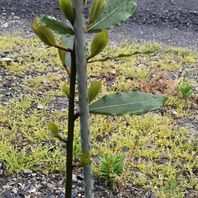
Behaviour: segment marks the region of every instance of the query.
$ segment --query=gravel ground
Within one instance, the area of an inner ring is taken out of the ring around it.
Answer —
[[[159,42],[165,44],[190,48],[194,50],[198,50],[198,5],[197,0],[157,0],[138,0],[138,6],[135,15],[130,19],[121,27],[113,30],[112,38],[113,42],[119,42],[124,39],[138,42],[142,42],[150,40]],[[24,33],[29,35],[31,32],[29,25],[32,21],[35,15],[46,14],[52,15],[58,17],[60,17],[57,1],[51,0],[47,0],[43,1],[39,0],[29,1],[31,0],[7,0],[5,1],[1,0],[0,5],[2,8],[0,11],[0,34],[10,33],[8,34],[19,33]]]
[[[0,181],[0,186],[2,183],[2,190],[0,190],[0,194],[1,198],[64,198],[64,188],[65,178],[62,174],[47,175],[38,173],[34,173],[30,170],[24,170],[22,174],[18,177],[14,176],[10,177],[7,177],[5,181]],[[134,186],[125,191],[125,195],[118,193],[116,194],[112,192],[95,179],[95,197],[98,198],[155,198],[153,193],[149,192],[144,189],[140,188]],[[82,174],[73,175],[73,187],[72,198],[84,198],[83,182],[83,178]],[[133,194],[130,192],[133,191]]]

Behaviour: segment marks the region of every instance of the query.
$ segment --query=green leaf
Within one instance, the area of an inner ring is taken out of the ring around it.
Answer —
[[[59,56],[62,63],[63,66],[65,64],[66,56],[67,55],[65,50],[58,49]]]
[[[101,89],[101,81],[95,81],[93,82],[92,82],[90,87],[89,88],[88,93],[89,103],[91,103],[95,98],[97,96]]]
[[[61,38],[62,42],[64,42],[67,47],[71,49],[73,49],[74,41],[74,36],[64,35],[62,35]],[[66,59],[66,63],[69,68],[71,68],[71,53],[68,53]]]
[[[65,50],[58,49],[59,56],[63,66],[65,65],[66,57],[67,54]],[[61,42],[61,46],[62,46],[66,48],[66,44],[63,42]]]
[[[89,152],[86,152],[82,153],[80,162],[80,166],[83,167],[91,163],[90,155]]]
[[[103,9],[105,4],[105,0],[93,0],[91,6],[89,16],[88,22],[89,24],[94,22],[100,15]]]
[[[58,126],[53,122],[49,122],[48,125],[48,127],[53,136],[56,137],[60,135],[58,134],[59,132]]]
[[[66,18],[71,22],[73,23],[74,19],[74,8],[71,0],[59,0],[59,6],[61,10],[61,11]]]
[[[104,30],[96,34],[91,44],[91,54],[90,58],[91,58],[99,54],[106,46],[108,44],[109,38],[107,30]]]
[[[37,17],[35,17],[34,21],[31,27],[32,27],[32,29],[35,33],[40,39],[43,43],[49,46],[54,46],[56,43],[55,37],[54,36],[50,29],[49,29],[45,27],[41,26],[40,21],[41,20]]]
[[[62,88],[62,90],[65,95],[69,97],[70,95],[70,90],[69,85],[68,87],[65,83]]]
[[[125,93],[121,92],[113,95],[105,96],[101,98],[101,99],[90,105],[90,113],[96,114],[113,115],[119,115],[128,114],[135,115],[142,114],[146,113],[150,111],[156,110],[163,106],[165,102],[167,99],[167,97],[154,95],[149,93],[137,92]]]
[[[72,27],[67,25],[63,25],[60,21],[53,17],[47,16],[43,16],[40,18],[40,22],[42,26],[46,27],[59,34],[64,34],[73,35],[74,33],[73,29]]]
[[[98,32],[104,29],[109,29],[116,26],[120,25],[121,23],[125,21],[134,13],[136,6],[136,0],[106,0],[106,3],[104,8],[102,12],[98,18],[92,23],[88,25],[87,30],[89,33]]]
[[[87,4],[87,0],[83,0],[83,5],[86,5]]]

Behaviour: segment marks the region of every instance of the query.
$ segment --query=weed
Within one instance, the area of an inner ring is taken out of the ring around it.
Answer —
[[[184,82],[186,81],[179,83],[177,86],[177,90],[183,99],[187,100],[187,98],[188,98],[192,95],[193,91],[193,89],[192,84],[191,84],[188,82]]]
[[[122,173],[123,167],[123,156],[119,155],[120,154],[115,154],[110,156],[106,155],[101,158],[100,172],[99,174],[106,184],[110,185],[114,190],[116,189],[117,185],[116,177],[117,177]]]

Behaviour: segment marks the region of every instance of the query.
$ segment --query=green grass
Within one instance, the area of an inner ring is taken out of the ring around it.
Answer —
[[[4,160],[10,172],[19,172],[24,169],[49,173],[64,172],[65,168],[65,149],[58,141],[49,135],[47,124],[50,119],[58,124],[62,135],[66,137],[67,115],[67,99],[61,92],[61,87],[68,79],[66,72],[62,68],[56,50],[51,48],[46,49],[37,39],[28,39],[20,37],[9,37],[5,36],[0,38],[0,51],[9,51],[8,56],[14,60],[11,64],[0,63],[0,69],[6,70],[7,74],[21,77],[21,88],[15,87],[13,91],[14,97],[9,99],[8,104],[0,107],[0,161]],[[167,113],[163,116],[158,113],[149,113],[144,116],[133,116],[113,117],[91,115],[90,121],[91,125],[92,152],[95,175],[101,175],[100,160],[103,156],[123,155],[124,159],[124,171],[116,178],[116,182],[120,184],[129,182],[152,190],[161,198],[177,197],[183,198],[186,189],[192,189],[198,191],[197,178],[196,172],[198,168],[197,145],[197,137],[192,138],[187,128],[180,128],[168,112],[173,107],[180,117],[189,115],[189,109],[177,93],[176,88],[177,82],[181,79],[177,79],[168,84],[173,91],[165,91],[161,93],[170,97],[166,107]],[[118,91],[129,91],[138,90],[151,78],[151,72],[157,74],[164,73],[169,74],[189,65],[193,65],[197,60],[197,54],[185,49],[163,47],[158,44],[150,43],[142,45],[124,43],[118,47],[110,47],[97,57],[95,62],[88,65],[88,72],[91,80],[96,79],[101,79],[103,84],[102,91],[98,97]],[[74,149],[74,159],[79,161],[80,153],[79,122],[76,126]],[[1,102],[7,97],[2,93],[0,98]],[[39,104],[43,108],[38,108]]]

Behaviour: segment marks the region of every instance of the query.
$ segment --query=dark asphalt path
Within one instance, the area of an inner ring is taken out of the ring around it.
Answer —
[[[196,0],[139,0],[138,3],[136,14],[131,21],[134,21],[139,24],[148,24],[162,26],[167,25],[173,28],[181,28],[179,29],[187,28],[198,31],[198,1]]]
[[[165,44],[186,47],[198,50],[198,0],[138,0],[138,6],[134,16],[127,21],[122,27],[113,30],[112,38],[114,42],[120,42],[120,40],[125,39],[134,40],[139,42],[150,41],[148,40],[155,41]],[[58,8],[58,4],[56,0],[47,0],[43,1],[39,0],[0,0],[0,34],[20,32],[29,34],[31,31],[28,25],[33,21],[34,16],[42,14],[47,14],[59,17],[61,16]]]

